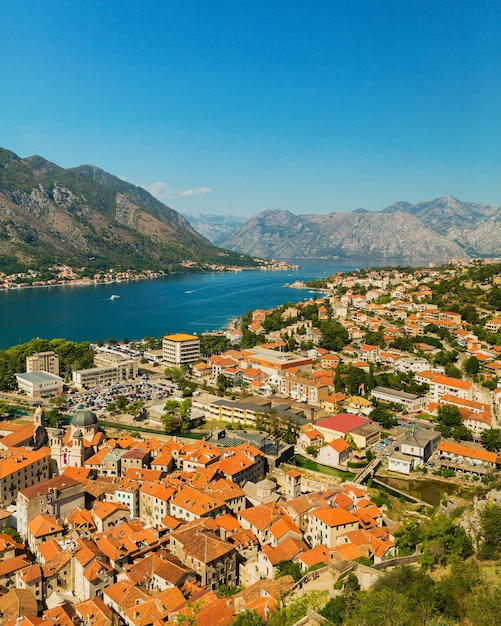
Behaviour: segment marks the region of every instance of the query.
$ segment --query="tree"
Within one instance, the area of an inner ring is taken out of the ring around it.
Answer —
[[[222,335],[203,334],[199,336],[200,342],[200,352],[203,356],[209,357],[215,354],[220,354],[226,351],[230,348],[231,344],[230,340],[226,337]]]
[[[490,451],[495,452],[501,450],[501,429],[489,429],[482,432],[482,443],[485,448]]]
[[[347,371],[346,386],[348,393],[352,395],[355,395],[360,393],[361,388],[365,388],[367,380],[367,376],[363,369],[349,365]]]
[[[331,599],[327,603],[318,613],[337,626],[341,626],[344,622],[346,617],[353,611],[358,603],[358,592],[361,588],[357,578],[353,573],[349,573],[347,577],[344,579],[343,590],[341,594]]]
[[[66,402],[67,400],[67,396],[65,395],[59,395],[49,399],[49,403],[53,406],[57,408],[61,408]]]
[[[277,570],[275,578],[280,578],[286,575],[291,575],[295,582],[299,581],[302,576],[300,565],[291,561],[282,561],[277,564]]]
[[[57,428],[62,418],[61,414],[58,408],[53,408],[45,413],[44,418],[46,425],[51,428]]]
[[[342,392],[345,388],[341,373],[341,367],[339,364],[335,371],[334,380],[334,384],[335,390],[337,393]]]
[[[162,421],[166,434],[170,434],[176,431],[180,428],[181,424],[181,420],[179,416],[179,410],[180,406],[178,402],[174,400],[168,400],[164,406],[164,413],[162,416]]]
[[[221,372],[217,377],[216,383],[218,389],[221,394],[224,394],[225,389],[231,388],[233,384],[231,380],[223,374]]]
[[[445,366],[445,375],[451,378],[455,378],[461,380],[463,375],[462,374],[461,370],[455,366],[451,363],[450,363],[446,365]]]
[[[478,324],[480,320],[480,318],[476,307],[472,305],[468,305],[463,308],[460,312],[462,320],[463,320],[473,325]]]
[[[473,434],[471,430],[467,428],[464,424],[455,427],[452,431],[451,435],[455,440],[460,441],[473,441]]]
[[[14,541],[18,543],[23,543],[23,541],[21,535],[14,528],[10,527],[9,528],[3,529],[2,532],[3,533],[8,535],[11,536]]]
[[[256,415],[256,429],[265,431],[269,434],[271,439],[278,441],[280,439],[289,444],[294,444],[297,440],[300,428],[299,423],[289,416],[279,414],[276,409],[272,408],[264,412]]]
[[[463,427],[463,421],[457,406],[448,404],[444,404],[438,406],[437,416],[435,420],[437,423],[436,429],[445,437],[450,437],[455,429]]]
[[[184,430],[189,430],[191,423],[191,412],[192,404],[191,399],[187,398],[179,405],[178,412],[178,416],[181,423],[181,428]]]
[[[348,344],[350,340],[348,331],[338,322],[329,320],[322,322],[320,328],[322,335],[322,339],[319,346],[330,350],[342,350],[344,346]]]
[[[136,417],[142,413],[144,406],[144,401],[142,400],[137,400],[127,406],[126,412],[131,415],[135,417]]]
[[[322,591],[315,590],[305,592],[292,602],[285,608],[279,609],[274,611],[270,614],[268,622],[269,626],[291,626],[307,615],[309,607],[317,612],[325,603],[327,599],[327,591]]]
[[[501,505],[494,502],[490,502],[485,506],[484,506],[480,514],[482,534],[484,546],[481,554],[488,555],[492,558],[497,557],[501,551]]]
[[[464,372],[472,376],[477,375],[480,369],[479,362],[476,356],[472,355],[472,356],[466,359],[463,364],[463,368]]]
[[[315,459],[318,455],[319,451],[319,447],[314,445],[309,445],[311,446],[307,446],[305,450],[307,454],[308,454],[314,457]]]
[[[465,533],[464,529],[457,525],[449,518],[442,514],[438,514],[426,525],[423,532],[424,536],[422,544],[423,550],[420,560],[423,567],[427,569],[435,565],[446,565],[452,558],[458,558],[465,559],[473,554],[473,545],[470,537]]]
[[[370,415],[370,419],[381,424],[385,429],[391,428],[397,424],[398,420],[395,416],[390,410],[383,408],[376,408],[371,411]]]
[[[166,377],[174,382],[179,383],[184,379],[183,374],[180,368],[176,367],[168,367],[164,370],[164,374]]]
[[[444,366],[449,365],[457,361],[457,355],[455,352],[451,352],[442,350],[442,351],[435,355],[434,360],[435,365],[439,365]],[[423,339],[425,338],[420,338]]]
[[[281,437],[284,442],[290,444],[295,444],[298,438],[300,429],[299,423],[291,418],[285,420],[285,428],[286,429],[282,430]]]
[[[423,530],[421,525],[415,520],[409,520],[398,529],[395,534],[395,543],[398,549],[398,556],[406,556],[414,553],[417,545],[422,541],[423,535]]]
[[[468,595],[468,603],[466,607],[466,612],[471,621],[474,626],[491,626],[499,621],[499,608],[501,604],[501,589],[499,585],[488,585],[485,583],[474,591],[476,592]]]
[[[365,626],[401,626],[405,624],[407,626],[419,625],[418,617],[413,610],[412,604],[410,600],[406,595],[390,589],[381,589],[383,590],[365,592],[361,594],[360,601],[354,609],[350,612],[347,620],[343,623],[349,626],[358,626],[362,624]]]
[[[254,610],[250,609],[246,609],[239,612],[235,618],[231,623],[231,626],[262,626],[262,620],[258,613]]]
[[[128,404],[128,401],[125,395],[118,395],[115,400],[116,407],[120,410],[123,411],[125,410]]]

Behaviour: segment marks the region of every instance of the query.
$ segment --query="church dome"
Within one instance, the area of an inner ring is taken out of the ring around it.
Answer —
[[[98,424],[97,416],[91,411],[87,409],[77,410],[71,421],[71,425],[76,428],[87,427]]]
[[[79,429],[77,429],[73,434],[73,439],[80,438],[84,437],[83,436],[82,431]]]

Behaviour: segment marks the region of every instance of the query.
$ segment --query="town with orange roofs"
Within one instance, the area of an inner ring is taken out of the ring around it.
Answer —
[[[484,261],[454,262],[444,267],[367,269],[314,282],[312,299],[248,313],[224,330],[204,336],[181,332],[160,338],[157,347],[136,342],[94,345],[93,367],[63,371],[58,350],[38,350],[26,355],[25,371],[15,373],[16,389],[3,391],[4,420],[0,422],[0,601],[2,626],[110,626],[270,624],[275,625],[342,623],[350,614],[349,593],[356,594],[356,603],[399,567],[430,571],[464,558],[495,558],[498,550],[484,525],[485,511],[501,510],[499,493],[501,385],[501,265]]]

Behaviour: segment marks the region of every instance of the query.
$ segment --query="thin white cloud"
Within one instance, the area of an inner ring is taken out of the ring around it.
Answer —
[[[195,195],[210,193],[213,190],[209,187],[203,187],[178,191],[172,190],[166,182],[155,182],[148,185],[142,185],[144,189],[145,189],[155,197],[161,201],[167,200],[175,196],[180,196],[187,197]]]
[[[154,183],[144,186],[144,190],[145,189],[155,197],[160,200],[164,200],[170,198],[177,194],[164,182],[154,182]]]
[[[200,188],[184,190],[179,192],[179,195],[184,196],[189,196],[203,194],[209,193],[213,190],[209,187],[200,187]]]

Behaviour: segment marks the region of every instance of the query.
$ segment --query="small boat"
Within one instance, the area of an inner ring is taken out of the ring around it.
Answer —
[[[112,300],[118,299],[121,297],[118,295],[114,294],[112,295],[111,295],[109,299]]]

